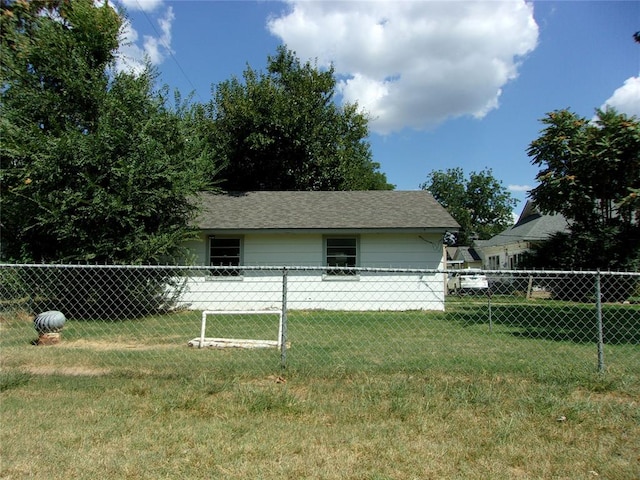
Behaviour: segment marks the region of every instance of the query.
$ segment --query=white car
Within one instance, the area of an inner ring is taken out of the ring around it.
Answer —
[[[465,270],[461,270],[450,273],[447,285],[448,293],[455,293],[459,294],[472,293],[486,293],[488,290],[488,281],[485,275],[470,269]]]

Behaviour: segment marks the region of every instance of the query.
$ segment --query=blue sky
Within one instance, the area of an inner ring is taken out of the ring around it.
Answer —
[[[338,101],[358,102],[371,115],[369,140],[373,155],[390,182],[400,190],[418,189],[431,171],[459,167],[467,174],[489,168],[519,202],[517,212],[524,206],[526,191],[535,185],[536,170],[526,153],[529,143],[538,136],[542,127],[539,121],[549,111],[566,108],[590,118],[596,108],[609,104],[626,113],[640,116],[640,44],[633,42],[632,34],[640,29],[640,1],[488,1],[484,2],[415,0],[339,1],[211,1],[121,0],[130,19],[123,34],[129,44],[121,50],[119,68],[136,70],[145,56],[159,69],[159,82],[186,95],[193,91],[198,102],[209,102],[213,86],[234,76],[240,77],[247,65],[262,71],[279,44],[286,44],[302,61],[317,60],[319,67],[333,63],[338,78]]]

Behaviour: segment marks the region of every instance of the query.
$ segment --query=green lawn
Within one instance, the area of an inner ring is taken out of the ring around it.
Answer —
[[[617,306],[606,315],[616,319],[616,340],[605,344],[605,374],[597,374],[597,352],[587,320],[593,311],[579,306],[541,302],[518,306],[493,300],[490,323],[486,299],[451,299],[445,312],[289,312],[287,368],[281,371],[278,350],[193,349],[186,342],[200,335],[200,312],[190,312],[118,322],[68,321],[59,346],[32,346],[36,336],[29,317],[5,314],[0,321],[0,424],[0,478],[227,478],[418,479],[431,478],[492,479],[579,478],[640,479],[640,353],[635,333],[640,309]],[[276,339],[278,327],[275,315],[209,319],[207,336]]]

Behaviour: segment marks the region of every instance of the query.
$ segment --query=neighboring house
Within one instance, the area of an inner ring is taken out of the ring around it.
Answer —
[[[527,202],[517,222],[511,227],[488,240],[474,242],[476,249],[482,258],[483,268],[490,270],[512,270],[516,268],[523,254],[531,249],[532,245],[548,239],[552,234],[568,231],[568,221],[561,215],[542,215],[531,200]]]
[[[446,231],[457,231],[459,226],[443,207],[426,191],[261,191],[229,194],[202,194],[200,198],[202,209],[196,224],[200,231],[200,240],[188,243],[198,265],[239,267],[246,266],[308,266],[321,268],[305,271],[292,270],[288,277],[287,301],[289,308],[302,309],[379,310],[444,309],[444,276],[438,272],[404,275],[400,285],[396,276],[388,272],[339,270],[331,267],[426,269],[445,269],[443,238]],[[192,283],[187,294],[201,298],[206,295],[214,309],[277,309],[283,296],[281,290],[282,273],[277,271],[259,271],[232,268],[223,273],[212,269],[210,274]],[[228,296],[223,292],[238,291],[238,281],[246,291]],[[250,304],[245,302],[247,290],[253,293]]]
[[[474,247],[459,246],[461,247],[447,247],[447,261],[448,269],[464,269],[475,268],[479,269],[482,268],[482,259]]]

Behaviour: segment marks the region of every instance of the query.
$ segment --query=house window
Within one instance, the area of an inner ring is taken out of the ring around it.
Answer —
[[[326,238],[326,265],[329,267],[357,267],[357,238],[353,237],[336,237],[334,238]],[[333,275],[355,275],[355,270],[333,270],[329,269],[326,274]]]
[[[211,267],[226,266],[241,266],[241,257],[242,245],[241,238],[237,237],[209,237],[209,262]],[[232,276],[237,276],[241,273],[239,269],[212,269],[211,274],[219,276],[229,275]]]
[[[500,259],[499,255],[494,255],[496,256],[489,256],[488,259],[488,266],[490,270],[499,270],[500,268]]]
[[[509,257],[509,270],[513,270],[517,269],[519,264],[522,260],[522,254],[516,254]]]

